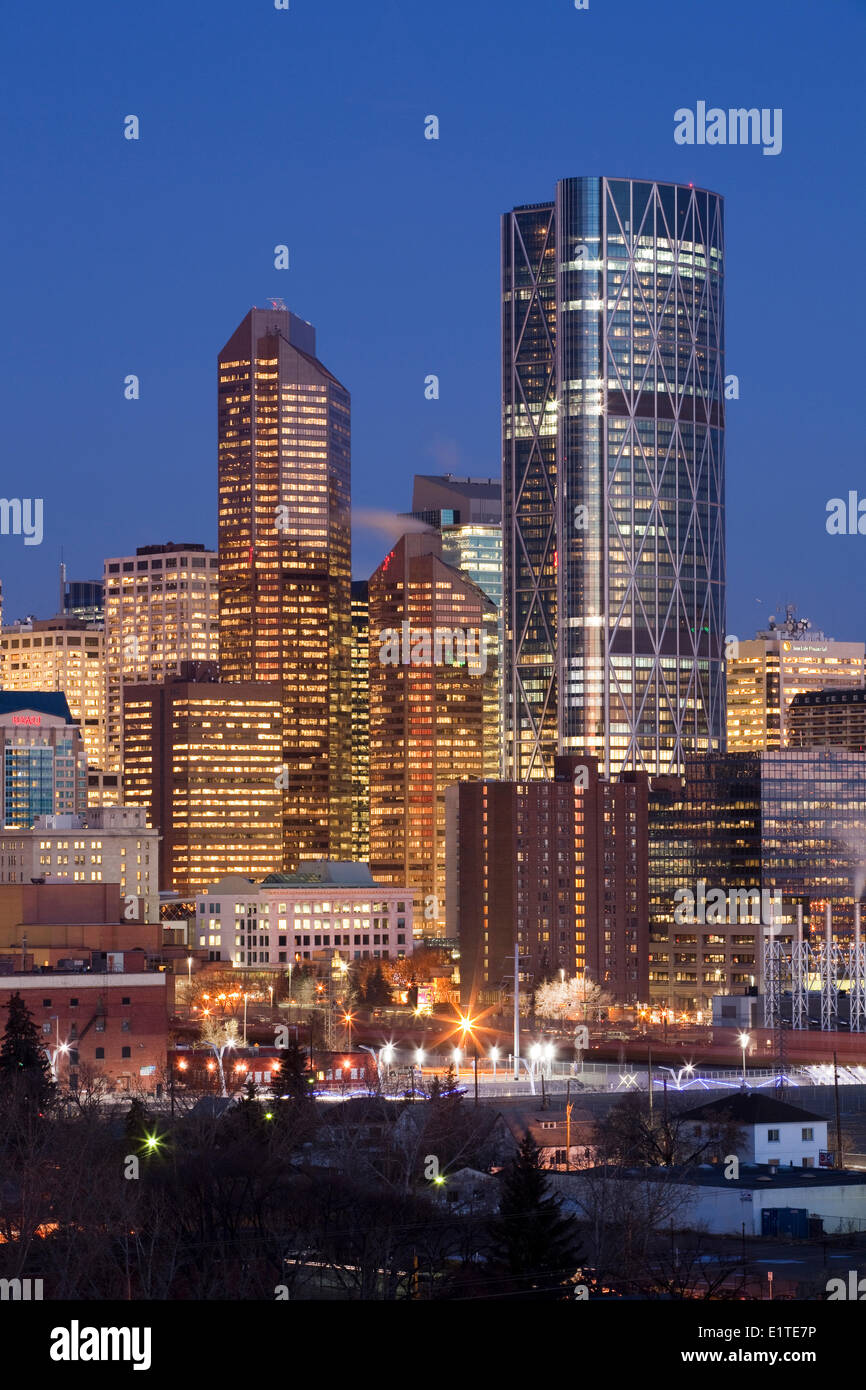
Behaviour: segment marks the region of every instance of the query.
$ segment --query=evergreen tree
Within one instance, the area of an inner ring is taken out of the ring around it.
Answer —
[[[313,1075],[307,1067],[307,1054],[293,1038],[287,1047],[281,1050],[279,1056],[279,1069],[272,1075],[271,1086],[271,1094],[278,1099],[286,1098],[293,1104],[312,1102],[314,1088],[310,1083]]]
[[[383,1007],[390,1005],[391,1001],[391,992],[382,970],[381,964],[377,964],[375,968],[368,977],[364,993],[365,1002],[369,1005]]]
[[[574,1273],[581,1259],[575,1222],[561,1215],[559,1198],[550,1192],[548,1181],[540,1165],[538,1148],[527,1131],[516,1155],[503,1174],[503,1188],[498,1217],[489,1225],[493,1261],[501,1267],[512,1292],[548,1299],[566,1296],[564,1284]]]
[[[0,1099],[21,1106],[33,1115],[44,1113],[55,1099],[56,1088],[52,1079],[48,1059],[42,1045],[40,1036],[31,1013],[17,990],[10,998],[7,1006],[8,1016],[0,1048]]]
[[[131,1103],[125,1119],[124,1131],[127,1138],[141,1142],[145,1140],[148,1116],[146,1106],[140,1098],[134,1097]]]

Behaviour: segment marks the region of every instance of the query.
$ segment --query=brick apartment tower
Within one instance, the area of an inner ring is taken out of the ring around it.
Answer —
[[[527,986],[558,975],[563,968],[568,976],[585,975],[623,1003],[647,999],[648,987],[648,779],[645,773],[626,774],[616,783],[599,778],[595,761],[587,757],[557,756],[554,780],[519,783],[493,780],[461,783],[447,793],[448,934],[460,940],[464,1004],[493,1002],[501,988],[510,985],[515,940],[519,941],[523,976]]]

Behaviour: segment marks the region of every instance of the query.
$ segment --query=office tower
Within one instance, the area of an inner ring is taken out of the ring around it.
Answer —
[[[502,654],[504,633],[502,599],[502,492],[500,479],[460,479],[450,475],[415,475],[411,517],[438,530],[442,538],[442,554],[445,561],[472,579],[496,605],[496,612],[489,615],[486,621],[488,651],[495,654],[499,673],[499,701],[497,738],[500,761],[502,757],[502,705],[504,696]]]
[[[375,877],[385,882],[410,885],[416,892],[415,932],[442,937],[445,907],[445,789],[453,782],[497,773],[497,669],[487,650],[484,624],[495,608],[478,586],[443,561],[441,537],[432,531],[404,535],[371,577],[369,587],[370,663],[370,867]]]
[[[683,778],[660,778],[654,783],[649,802],[650,870],[650,997],[677,1010],[708,1009],[713,995],[760,987],[762,950],[767,927],[774,925],[782,939],[792,938],[798,905],[803,908],[806,935],[822,932],[826,904],[832,905],[834,930],[843,941],[853,930],[853,901],[861,899],[866,880],[866,754],[831,748],[689,757]]]
[[[787,743],[790,748],[836,747],[861,752],[866,751],[866,687],[849,689],[832,688],[795,695],[788,708],[787,721]]]
[[[38,816],[59,813],[77,814],[85,809],[87,797],[87,759],[79,728],[71,713],[65,696],[61,692],[3,691],[0,695],[0,735],[3,741],[4,759],[2,786],[0,790],[0,826],[30,828]]]
[[[497,609],[502,609],[502,488],[500,479],[457,478],[449,475],[415,475],[411,516],[441,532],[443,544],[442,554],[447,563],[469,575],[496,605]]]
[[[629,768],[660,772],[680,767],[686,753],[724,747],[724,637],[725,633],[723,211],[722,198],[702,189],[647,181],[586,177],[560,181],[553,202],[515,208],[503,218],[503,495],[507,769],[517,779],[552,776],[554,754],[586,751],[609,776]]]
[[[78,617],[90,622],[104,623],[104,584],[100,581],[64,581],[63,600],[62,611],[71,617]]]
[[[727,661],[727,748],[731,753],[785,748],[790,742],[788,723],[790,706],[795,697],[809,691],[863,687],[866,646],[863,642],[838,642],[813,629],[808,621],[797,618],[794,605],[787,605],[785,621],[778,623],[771,617],[767,630],[759,632],[755,639],[737,643]]]
[[[412,893],[404,886],[387,886],[374,880],[367,864],[307,860],[296,874],[270,873],[259,884],[229,876],[209,887],[196,901],[197,946],[208,950],[209,960],[225,960],[239,966],[283,968],[294,962],[331,962],[336,955],[343,960],[398,959],[412,953]]]
[[[554,780],[519,783],[489,780],[459,783],[447,791],[448,935],[459,938],[464,1004],[494,1003],[501,989],[512,985],[514,943],[519,942],[522,980],[527,989],[562,972],[598,984],[619,1002],[638,1002],[647,996],[648,898],[647,775],[626,773],[616,784],[600,778],[593,759],[557,756]]]
[[[188,679],[186,671],[159,684],[127,685],[124,690],[124,795],[126,804],[146,807],[149,822],[161,831],[160,888],[189,898],[229,872],[259,878],[279,866],[281,854],[280,692],[278,684]]]
[[[159,923],[159,832],[148,824],[145,809],[138,807],[91,808],[81,814],[50,814],[37,817],[31,829],[0,830],[0,883],[29,883],[68,884],[102,883],[119,885],[124,913],[131,908],[130,917],[145,923]]]
[[[106,753],[106,681],[105,634],[102,626],[74,616],[59,616],[51,619],[15,623],[0,630],[0,659],[2,663],[4,689],[11,691],[60,691],[65,695],[73,718],[78,724],[83,738],[89,767],[104,768]]]
[[[219,517],[221,670],[225,681],[279,681],[283,689],[283,763],[286,769],[283,867],[291,871],[306,858],[350,859],[352,851],[351,703],[350,400],[348,392],[316,357],[315,328],[283,307],[251,310],[219,354]]]
[[[123,694],[126,684],[157,682],[178,673],[183,662],[216,662],[218,658],[218,561],[215,553],[196,543],[139,546],[134,555],[105,560],[105,627],[107,682],[106,710],[107,740],[106,771],[121,772]]]
[[[352,705],[351,724],[352,742],[351,757],[352,779],[352,836],[354,861],[369,862],[370,850],[370,824],[369,813],[370,791],[369,727],[370,720],[369,637],[369,586],[367,581],[353,581],[351,585],[352,620]]]

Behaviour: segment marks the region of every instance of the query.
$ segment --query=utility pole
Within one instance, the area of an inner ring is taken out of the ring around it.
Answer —
[[[567,1082],[566,1099],[566,1171],[570,1171],[570,1157],[571,1117],[573,1105],[570,1101],[570,1078]]]
[[[476,1107],[479,1102],[478,1077],[478,1060],[477,1043],[473,1059],[474,1069],[474,1103]]]
[[[513,1078],[515,1082],[519,1080],[520,1027],[519,1020],[519,941],[515,941],[514,952],[514,1012],[513,1025],[514,1029],[513,1052]]]
[[[835,1122],[836,1134],[837,1164],[840,1169],[843,1167],[842,1140],[838,1082],[838,1074],[837,1053],[835,1049],[833,1053],[834,1080]]]
[[[648,1084],[649,1106],[650,1121],[652,1121],[653,1115],[653,1088],[652,1065],[652,1060],[651,1045],[648,1044]]]

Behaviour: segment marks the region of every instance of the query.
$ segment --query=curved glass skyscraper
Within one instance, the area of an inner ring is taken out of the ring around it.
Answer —
[[[509,775],[520,779],[552,776],[554,754],[587,751],[611,777],[625,770],[669,771],[681,768],[686,753],[723,749],[725,720],[724,639],[725,628],[723,200],[716,194],[689,186],[596,177],[561,180],[553,203],[515,208],[503,218],[503,452],[506,766]]]

